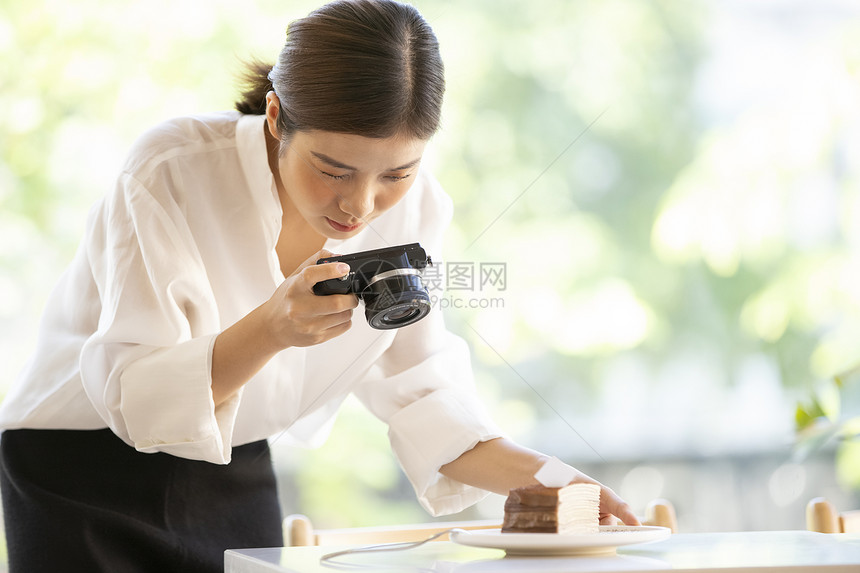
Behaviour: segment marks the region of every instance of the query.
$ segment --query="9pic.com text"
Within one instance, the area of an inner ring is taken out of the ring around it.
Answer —
[[[429,292],[432,306],[443,309],[449,308],[458,309],[493,309],[504,308],[505,304],[504,298],[499,294],[507,289],[507,264],[503,262],[434,261],[433,265],[424,269],[422,279]]]
[[[449,295],[441,296],[430,294],[431,305],[433,308],[446,309],[451,308],[460,310],[463,309],[500,309],[505,307],[505,301],[503,297],[461,297]]]

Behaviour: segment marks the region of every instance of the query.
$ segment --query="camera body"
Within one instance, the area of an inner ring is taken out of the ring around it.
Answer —
[[[414,323],[428,314],[431,307],[429,294],[421,279],[423,269],[432,264],[432,260],[418,242],[403,245],[320,259],[317,264],[336,262],[348,263],[351,271],[343,277],[319,282],[314,285],[313,292],[318,295],[355,294],[364,302],[366,319],[372,328],[383,330],[397,328]]]

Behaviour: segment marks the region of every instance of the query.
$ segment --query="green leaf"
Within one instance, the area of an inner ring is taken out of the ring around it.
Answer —
[[[813,398],[810,403],[806,404],[802,403],[797,404],[795,415],[795,425],[798,432],[802,432],[803,431],[815,423],[820,417],[826,417],[816,399]]]

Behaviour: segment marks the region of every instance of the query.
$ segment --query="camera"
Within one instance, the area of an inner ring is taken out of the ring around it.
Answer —
[[[350,266],[350,272],[343,277],[317,282],[312,290],[316,295],[355,294],[364,302],[366,319],[371,327],[382,330],[398,328],[418,321],[429,313],[431,306],[429,294],[421,279],[423,269],[433,262],[419,243],[402,245],[321,259],[316,264],[343,262]]]

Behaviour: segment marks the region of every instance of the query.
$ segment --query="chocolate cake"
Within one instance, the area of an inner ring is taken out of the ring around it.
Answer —
[[[581,533],[599,533],[599,507],[600,487],[595,484],[578,483],[560,487],[548,487],[541,485],[533,485],[510,490],[504,509],[505,513],[502,529],[502,533],[558,533],[562,534]]]

